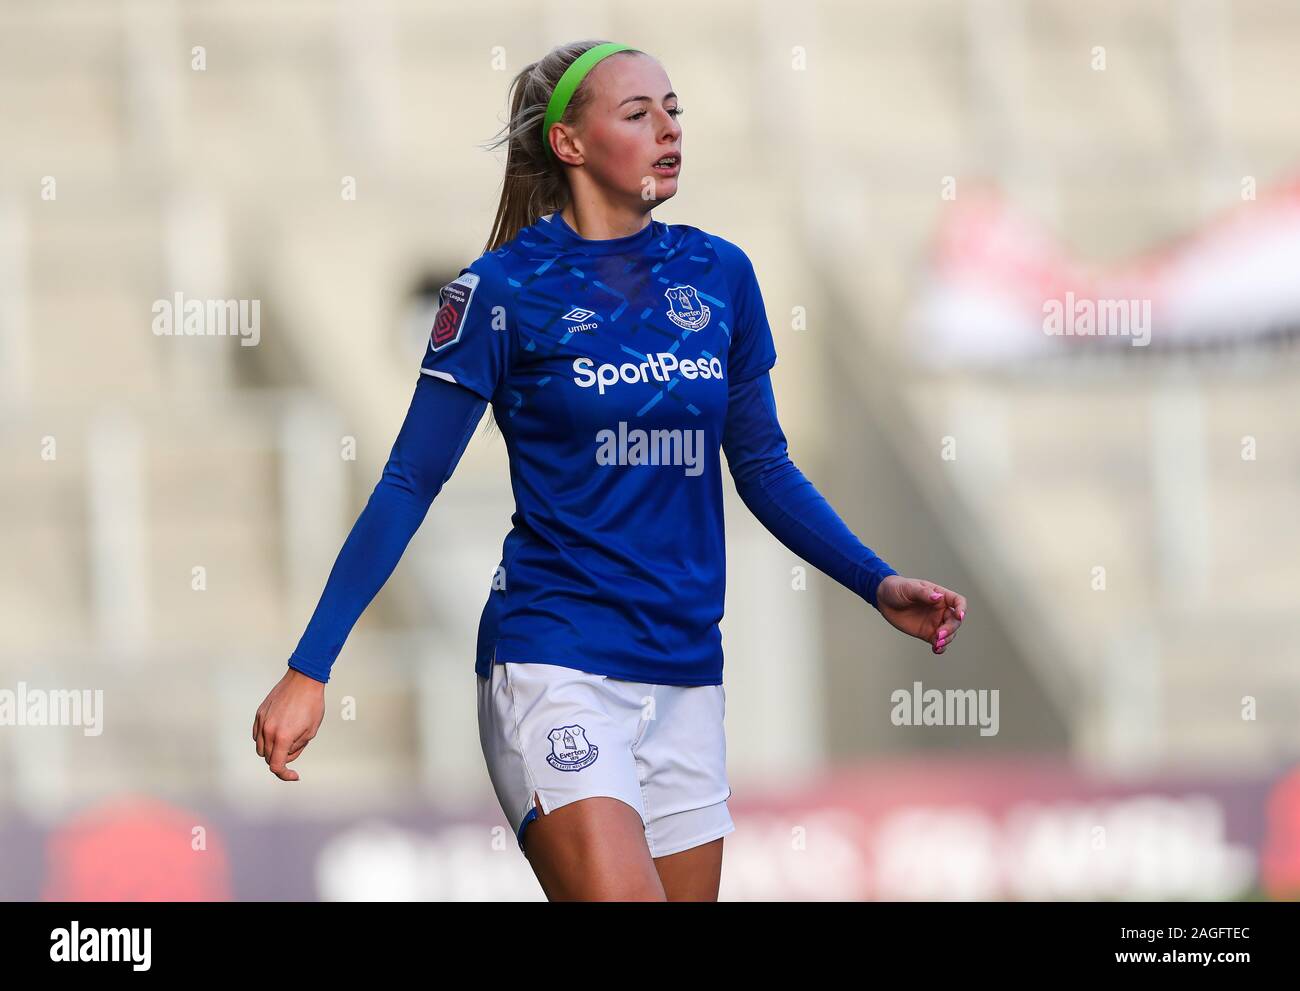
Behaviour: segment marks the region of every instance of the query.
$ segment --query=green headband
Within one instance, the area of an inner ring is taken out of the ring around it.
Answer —
[[[572,62],[562,75],[551,96],[544,120],[543,143],[548,158],[553,160],[554,156],[549,140],[549,133],[553,125],[561,119],[573,94],[587,74],[596,64],[606,57],[620,51],[629,50],[631,46],[615,43],[605,43],[589,49]]]

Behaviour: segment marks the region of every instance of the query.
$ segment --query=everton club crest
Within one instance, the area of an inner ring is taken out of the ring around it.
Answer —
[[[677,285],[666,290],[665,295],[669,301],[669,309],[667,313],[668,318],[682,328],[697,332],[706,326],[710,318],[710,308],[700,301],[696,289],[689,285]]]
[[[568,725],[553,729],[547,734],[553,751],[546,758],[549,764],[559,770],[578,771],[593,763],[598,757],[598,748],[586,740],[585,729],[579,725]]]

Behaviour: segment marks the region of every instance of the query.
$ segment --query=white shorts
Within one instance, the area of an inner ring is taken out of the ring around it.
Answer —
[[[726,776],[724,727],[725,693],[722,685],[674,686],[626,681],[550,663],[495,662],[490,680],[476,675],[480,739],[491,781],[501,806],[523,850],[524,829],[538,814],[532,798],[536,792],[545,814],[579,799],[602,795],[622,800],[640,813],[651,857],[668,856],[726,835],[735,829],[726,804],[731,792]]]

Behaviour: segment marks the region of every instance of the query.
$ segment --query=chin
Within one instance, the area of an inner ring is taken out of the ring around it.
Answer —
[[[678,178],[674,178],[656,180],[655,191],[655,200],[651,202],[661,203],[666,201],[674,196],[678,190]]]

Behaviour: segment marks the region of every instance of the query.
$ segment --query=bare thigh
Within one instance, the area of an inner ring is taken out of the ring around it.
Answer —
[[[714,840],[671,855],[656,858],[653,862],[669,901],[718,901],[724,837]]]
[[[544,815],[535,796],[539,814],[524,830],[524,851],[549,901],[666,901],[665,889],[646,843],[643,823],[638,812],[622,800],[603,796],[576,800]]]

